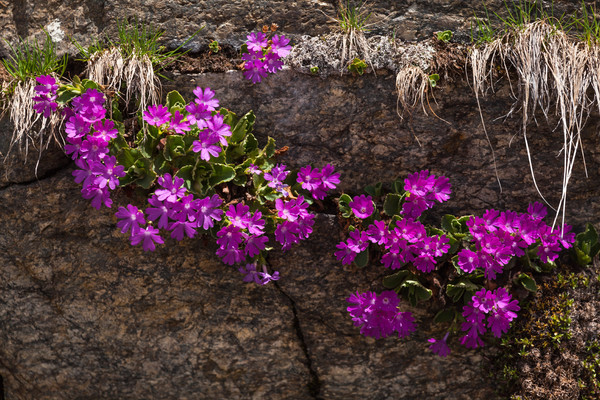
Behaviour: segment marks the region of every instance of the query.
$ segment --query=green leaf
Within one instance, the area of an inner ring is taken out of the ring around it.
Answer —
[[[123,121],[123,117],[121,111],[120,112],[118,101],[111,101],[112,107],[112,120],[116,122],[121,122]]]
[[[56,101],[58,103],[62,104],[66,104],[75,97],[80,95],[82,93],[78,93],[78,91],[66,90],[62,91],[62,93],[60,89],[57,93],[58,95]]]
[[[243,143],[243,147],[244,151],[247,157],[252,157],[256,155],[258,155],[257,148],[258,150],[258,142],[254,135],[252,133],[248,133]]]
[[[454,320],[456,315],[456,310],[453,308],[447,308],[449,309],[444,309],[440,311],[436,314],[434,318],[434,322],[439,323],[449,322]]]
[[[185,152],[184,146],[185,147],[184,141],[182,136],[178,135],[169,135],[166,139],[165,148],[164,146],[163,152],[165,159],[170,161],[174,158],[186,155]]]
[[[400,211],[401,197],[400,195],[393,193],[389,193],[386,197],[383,206],[383,212],[389,216],[393,216],[399,214]]]
[[[456,231],[454,225],[453,227],[453,222],[457,220],[458,219],[454,216],[449,214],[447,214],[442,217],[441,224],[442,229],[443,229],[447,232],[451,233],[455,233]]]
[[[139,179],[135,181],[136,184],[144,188],[145,189],[150,189],[150,188],[154,182],[157,176],[155,172],[150,168],[148,168],[145,175]]]
[[[86,89],[94,89],[99,90],[101,89],[99,85],[95,82],[91,80],[85,79],[82,81],[81,82],[82,86]],[[75,82],[75,80],[72,81]]]
[[[531,292],[533,293],[537,292],[537,286],[535,281],[532,277],[527,274],[523,273],[521,273],[516,277],[516,281],[526,289]]]
[[[184,183],[185,187],[189,190],[191,190],[192,186],[193,176],[193,170],[194,166],[190,165],[186,165],[179,169],[175,175],[180,178],[184,179]]]
[[[227,165],[219,164],[213,164],[213,168],[214,172],[209,179],[209,185],[212,187],[232,180],[235,176],[235,171],[233,167]]]
[[[366,186],[364,190],[368,194],[373,197],[377,197],[381,196],[382,190],[382,184],[383,183],[379,182],[374,185],[370,185]]]
[[[349,204],[352,200],[350,196],[346,194],[343,194],[339,197],[338,202],[338,208],[340,212],[344,218],[349,218],[352,216],[352,212],[349,206]]]
[[[399,194],[404,194],[404,180],[400,178],[398,178],[393,182],[392,187],[394,193]]]
[[[421,283],[416,280],[405,280],[401,286],[409,290],[409,299],[414,307],[417,302],[424,301],[430,299],[432,295],[432,291],[423,286]]]
[[[272,137],[268,137],[268,141],[267,145],[263,148],[262,154],[266,156],[266,158],[271,158],[274,156],[276,148],[275,147],[275,141]]]
[[[354,262],[359,268],[363,268],[368,265],[369,257],[369,248],[367,247],[368,248],[364,250],[358,254],[354,260]]]
[[[167,100],[166,105],[170,112],[172,112],[172,109],[177,106],[184,107],[185,107],[186,103],[184,99],[178,91],[172,91],[167,94]]]
[[[117,154],[116,156],[118,164],[123,166],[126,171],[132,166],[133,166],[136,161],[142,157],[138,149],[122,148]]]
[[[232,130],[232,134],[229,138],[229,143],[238,143],[245,138],[247,133],[251,131],[256,118],[253,112],[250,111],[240,118],[235,126]]]
[[[389,289],[394,289],[398,287],[407,279],[414,275],[410,271],[406,270],[401,270],[391,275],[389,275],[383,278],[383,286]]]

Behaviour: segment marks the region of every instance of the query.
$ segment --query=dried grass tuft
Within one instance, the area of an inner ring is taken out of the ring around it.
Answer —
[[[119,93],[123,86],[125,86],[124,97],[125,104],[129,104],[132,99],[139,99],[138,110],[145,110],[148,105],[155,104],[159,101],[161,89],[160,81],[156,75],[150,58],[145,54],[140,56],[134,53],[128,57],[124,58],[121,50],[117,47],[113,47],[93,55],[88,62],[87,74],[89,79],[96,82],[110,90]]]
[[[59,127],[62,122],[62,119],[59,113],[52,113],[50,118],[46,118],[41,114],[39,114],[33,109],[35,92],[34,88],[37,84],[34,78],[29,80],[18,82],[13,85],[13,91],[7,107],[13,127],[13,132],[7,153],[4,158],[5,163],[11,151],[16,148],[25,155],[24,160],[25,163],[31,146],[38,151],[38,157],[35,168],[36,175],[43,151],[47,149],[53,140],[57,143],[62,144],[62,138],[59,133]]]
[[[550,23],[546,18],[525,24],[521,29],[512,29],[503,36],[478,48],[473,48],[468,59],[471,73],[471,83],[479,105],[479,95],[485,95],[489,88],[493,89],[493,78],[495,67],[499,62],[507,71],[510,66],[516,71],[518,79],[515,92],[513,83],[509,80],[512,92],[516,99],[508,115],[520,109],[522,116],[522,131],[527,152],[531,175],[536,189],[541,197],[556,212],[553,227],[561,216],[561,227],[565,222],[565,215],[568,187],[573,168],[577,160],[577,151],[581,152],[583,165],[585,170],[585,159],[581,139],[581,133],[595,102],[600,111],[600,50],[597,45],[590,46],[577,40]],[[547,121],[551,113],[559,118],[563,134],[563,144],[560,152],[563,156],[563,172],[562,187],[558,204],[555,208],[546,200],[537,183],[529,145],[527,138],[527,126],[531,121],[535,122],[535,114],[538,109]],[[587,94],[588,90],[593,90],[595,97],[590,98]],[[480,105],[479,110],[486,135],[485,126]]]

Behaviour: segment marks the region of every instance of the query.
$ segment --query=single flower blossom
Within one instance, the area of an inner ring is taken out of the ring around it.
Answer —
[[[171,116],[166,106],[158,105],[148,105],[148,111],[143,111],[143,120],[147,122],[149,125],[156,126],[160,126],[164,124],[168,123]]]
[[[155,251],[155,243],[162,244],[165,242],[159,234],[159,230],[148,225],[145,229],[141,229],[131,236],[131,245],[135,246],[142,242],[143,251]]]
[[[373,213],[374,209],[374,205],[371,196],[360,195],[355,197],[349,204],[349,206],[352,210],[355,216],[361,219],[365,219],[369,217]]]

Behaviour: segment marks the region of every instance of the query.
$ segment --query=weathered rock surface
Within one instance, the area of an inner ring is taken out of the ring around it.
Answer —
[[[432,335],[431,311],[415,310],[421,330],[405,342],[392,338],[373,342],[360,336],[345,312],[345,298],[355,290],[381,290],[382,268],[374,267],[358,271],[344,270],[332,255],[340,231],[333,216],[320,215],[312,239],[287,253],[271,255],[269,263],[283,275],[277,285],[258,288],[242,284],[238,272],[218,262],[211,241],[189,240],[176,244],[173,240],[150,255],[130,246],[115,226],[114,210],[95,211],[80,195],[78,186],[72,182],[68,159],[55,149],[45,153],[35,174],[36,153],[25,162],[17,155],[0,168],[0,374],[7,399],[146,398],[346,398],[451,399],[494,398],[494,388],[481,368],[482,354],[458,349],[445,360],[427,353],[425,340]],[[454,189],[450,202],[433,210],[434,219],[445,213],[481,213],[487,208],[524,210],[529,202],[540,200],[531,179],[518,116],[502,120],[512,102],[507,82],[499,83],[497,93],[482,100],[483,116],[494,148],[502,192],[496,181],[493,161],[471,89],[459,76],[454,83],[441,82],[429,104],[440,118],[417,111],[397,117],[393,74],[379,70],[378,75],[317,77],[286,70],[253,87],[239,72],[178,76],[164,88],[180,90],[188,100],[195,86],[211,86],[224,106],[240,114],[252,109],[257,115],[256,134],[262,142],[272,135],[280,146],[290,146],[282,161],[293,167],[331,162],[342,175],[341,190],[358,194],[365,185],[379,181],[387,182],[423,168],[449,177]],[[248,31],[273,21],[292,36],[328,34],[335,26],[336,1],[164,1],[104,0],[66,1],[0,0],[4,39],[39,34],[39,26],[49,26],[62,51],[73,51],[66,34],[85,44],[118,19],[134,16],[167,30],[164,41],[174,48],[201,26],[208,25],[190,45],[197,50],[213,39],[239,46]],[[434,31],[450,29],[466,39],[471,12],[484,9],[480,1],[380,1],[369,2],[378,23],[373,32],[409,40],[429,38]],[[581,162],[576,165],[570,185],[567,222],[579,227],[589,221],[600,224],[600,140],[596,132],[599,120],[595,115],[588,122],[583,139],[589,178],[585,178]],[[562,180],[561,135],[554,122],[528,128],[538,185],[552,204],[557,204]],[[557,3],[558,10],[572,10],[581,3],[574,0]],[[0,143],[5,143],[11,129],[2,121]],[[488,2],[489,11],[501,11],[502,0]],[[121,205],[133,200],[120,193],[115,202]]]
[[[291,302],[273,286],[262,288],[241,284],[238,272],[221,264],[214,255],[214,247],[200,240],[176,245],[172,243],[148,254],[129,245],[126,238],[115,229],[114,210],[96,211],[81,197],[68,169],[51,178],[25,185],[14,185],[0,193],[1,230],[0,241],[0,322],[0,369],[8,399],[143,398],[309,398],[310,373],[294,325],[295,319]],[[117,199],[122,203],[129,200],[121,196]]]
[[[482,127],[475,97],[465,81],[439,86],[430,104],[438,118],[429,110],[427,116],[420,110],[404,114],[404,121],[398,117],[394,90],[395,76],[382,71],[380,75],[346,76],[330,76],[324,79],[287,70],[269,78],[259,85],[252,85],[238,72],[181,76],[165,86],[165,91],[178,89],[189,99],[195,86],[211,87],[224,106],[241,114],[253,109],[257,116],[256,129],[258,138],[264,142],[268,135],[276,138],[278,146],[290,146],[283,161],[296,168],[311,163],[322,165],[330,161],[342,174],[341,190],[356,193],[365,186],[379,181],[388,182],[422,169],[447,176],[453,186],[450,201],[433,209],[434,215],[448,213],[481,213],[488,208],[508,208],[522,213],[530,202],[542,201],[535,189],[529,169],[524,141],[520,131],[520,116],[502,119],[512,104],[508,83],[500,81],[497,93],[482,99],[483,115],[495,153],[498,173],[502,187],[501,192],[496,178],[493,158]],[[600,140],[595,131],[599,119],[591,117],[583,136],[583,145],[589,178],[584,177],[583,162],[576,163],[569,187],[567,222],[582,227],[587,221],[599,223],[600,205],[597,200],[600,189]],[[558,205],[562,179],[562,158],[559,154],[563,143],[562,133],[540,119],[539,126],[528,127],[528,138],[538,185],[551,204]]]
[[[69,42],[69,36],[87,46],[103,31],[115,33],[115,22],[127,19],[143,21],[165,31],[164,40],[171,47],[176,48],[201,27],[205,27],[189,45],[191,49],[207,48],[210,39],[239,46],[249,31],[259,29],[263,24],[278,23],[282,32],[293,36],[305,34],[315,36],[325,34],[337,28],[338,7],[346,0],[302,0],[290,1],[272,0],[250,1],[204,0],[83,0],[50,0],[42,2],[35,0],[5,0],[0,3],[0,23],[3,28],[2,37],[12,41],[21,36],[40,35],[40,27],[45,27],[57,42],[59,51],[75,52],[75,47]],[[485,14],[485,6],[481,0],[403,0],[399,1],[383,0],[369,1],[365,10],[372,13],[368,27],[373,34],[384,34],[410,41],[430,38],[435,31],[452,30],[458,40],[469,41],[474,12],[482,18]],[[581,1],[567,0],[554,3],[555,15],[569,14],[581,9]],[[497,13],[505,17],[506,9],[503,0],[492,0],[485,2],[490,17]],[[7,47],[0,42],[0,55],[6,55]],[[586,0],[585,4],[592,5],[594,1]]]
[[[356,398],[437,398],[456,399],[479,398],[493,395],[481,370],[481,356],[463,350],[444,360],[427,353],[425,339],[432,333],[428,323],[429,314],[423,311],[416,313],[423,326],[419,334],[404,342],[393,338],[376,342],[362,338],[345,313],[345,298],[355,289],[377,288],[378,269],[357,272],[343,271],[331,253],[336,243],[334,218],[319,217],[314,237],[301,249],[271,256],[272,265],[284,275],[278,286],[255,287],[241,283],[239,273],[219,262],[209,241],[190,240],[179,243],[169,240],[153,254],[130,246],[116,228],[113,210],[96,211],[81,196],[67,169],[48,179],[24,185],[14,185],[0,191],[0,261],[3,266],[0,270],[0,369],[8,399],[143,398]],[[116,202],[132,201],[119,194]]]

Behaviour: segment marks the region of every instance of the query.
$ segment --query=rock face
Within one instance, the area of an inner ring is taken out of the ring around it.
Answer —
[[[115,34],[115,22],[127,19],[144,21],[165,32],[163,38],[170,47],[176,48],[199,29],[204,26],[198,37],[190,42],[189,47],[195,50],[207,47],[211,39],[239,46],[249,31],[258,29],[265,24],[277,23],[285,33],[292,36],[306,34],[317,36],[336,30],[339,5],[347,2],[340,0],[301,0],[291,1],[271,0],[249,1],[205,0],[50,0],[42,2],[35,0],[5,0],[0,7],[0,22],[3,27],[2,37],[13,42],[18,37],[41,36],[40,27],[44,27],[55,40],[60,51],[75,52],[75,47],[69,42],[69,36],[87,47],[103,30]],[[411,41],[430,38],[435,31],[453,30],[460,41],[470,41],[471,18],[474,12],[482,18],[485,14],[484,4],[479,0],[399,0],[376,0],[368,2],[366,13],[370,12],[369,27],[371,33],[393,35],[399,39]],[[568,14],[581,9],[581,1],[567,0],[554,3],[555,15]],[[485,2],[489,15],[497,13],[505,17],[506,9],[503,0],[492,0]],[[1,56],[6,55],[8,49],[4,43],[0,43]],[[592,5],[594,1],[586,0],[585,4]]]
[[[80,187],[72,181],[70,161],[56,148],[45,153],[35,173],[35,153],[26,162],[16,154],[0,168],[0,381],[6,399],[149,398],[181,399],[252,398],[494,399],[496,391],[483,368],[483,354],[458,347],[444,360],[427,352],[426,338],[442,335],[430,324],[434,310],[414,310],[420,330],[408,339],[368,340],[360,336],[344,309],[350,292],[381,289],[382,267],[374,265],[362,270],[343,269],[332,255],[341,233],[335,215],[319,214],[313,236],[300,247],[270,256],[269,264],[283,276],[277,284],[259,288],[241,283],[239,272],[218,262],[212,241],[188,240],[178,243],[171,240],[151,254],[130,246],[116,228],[115,207],[140,200],[118,193],[112,210],[95,211],[80,195]],[[286,69],[257,86],[249,84],[239,72],[175,75],[164,91],[178,89],[188,100],[195,86],[212,87],[223,105],[240,115],[252,109],[257,114],[256,134],[262,144],[271,135],[280,147],[291,147],[281,160],[290,166],[334,164],[343,177],[340,190],[358,194],[366,184],[390,181],[422,169],[447,176],[454,187],[451,200],[431,213],[434,222],[443,214],[481,213],[488,208],[524,210],[529,202],[540,200],[530,174],[518,116],[501,120],[512,104],[508,83],[500,81],[495,94],[482,99],[482,112],[495,154],[502,192],[497,184],[492,155],[471,89],[460,75],[439,83],[426,115],[420,110],[398,117],[394,75],[386,70],[358,77],[331,75],[325,79]],[[190,46],[200,48],[212,39],[239,45],[249,31],[265,23],[278,22],[285,34],[317,36],[331,31],[337,2],[299,1],[228,2],[224,1],[50,1],[14,0],[0,12],[4,38],[39,34],[39,26],[53,25],[49,33],[58,39],[62,50],[71,51],[66,34],[84,43],[117,19],[136,16],[166,29],[165,42],[174,47],[205,23],[206,27]],[[381,18],[376,33],[397,32],[403,39],[427,39],[434,30],[451,29],[466,37],[467,18],[480,1],[372,1],[374,17]],[[600,224],[600,140],[595,130],[599,120],[592,115],[583,136],[589,178],[585,179],[582,164],[576,165],[570,185],[567,221],[579,228],[588,221]],[[557,204],[562,180],[561,137],[553,120],[548,124],[541,122],[528,130],[538,185],[552,204]],[[0,128],[0,152],[4,152],[12,128],[3,119]],[[559,2],[565,10],[578,6],[579,1]],[[503,8],[500,0],[487,4],[491,11]]]

